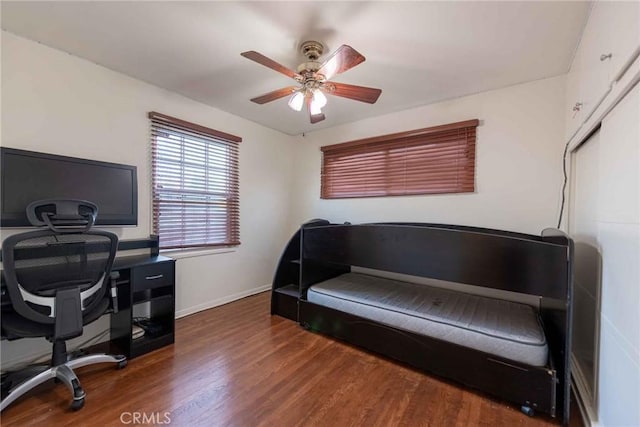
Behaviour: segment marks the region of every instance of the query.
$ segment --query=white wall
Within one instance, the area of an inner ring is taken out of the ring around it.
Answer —
[[[240,147],[240,167],[241,245],[231,252],[177,260],[176,308],[179,315],[222,303],[253,292],[270,284],[277,258],[290,235],[287,222],[293,159],[293,138],[286,135],[78,58],[2,31],[2,146],[134,165],[138,167],[139,223],[137,227],[110,229],[124,239],[147,237],[151,231],[150,131],[146,112],[157,111],[243,137]],[[18,342],[2,343],[3,360],[12,359],[11,349],[22,345]]]
[[[372,221],[414,221],[471,225],[537,234],[544,228],[556,225],[560,195],[562,146],[565,126],[563,108],[564,104],[565,76],[560,76],[460,98],[365,120],[300,136],[297,147],[291,230],[307,219],[321,217],[337,222],[350,221],[354,223]],[[320,200],[320,177],[321,157],[320,146],[391,133],[466,120],[477,118],[481,120],[477,135],[476,192],[472,194],[440,195],[328,200]]]

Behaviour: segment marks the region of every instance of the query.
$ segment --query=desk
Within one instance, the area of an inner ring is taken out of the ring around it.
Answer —
[[[112,271],[116,271],[121,275],[117,281],[118,293],[118,312],[111,315],[111,343],[116,346],[119,353],[123,354],[129,358],[133,358],[174,342],[175,300],[175,260],[162,256],[127,256],[116,260]],[[151,337],[147,335],[133,340],[132,335],[132,325],[134,306],[145,303],[149,305],[148,316],[150,320],[162,328],[161,332],[155,336]]]
[[[175,296],[175,260],[157,254],[157,239],[152,238],[132,241],[122,241],[119,245],[118,254],[130,249],[151,248],[150,254],[118,257],[114,262],[112,272],[119,272],[119,277],[116,282],[118,290],[117,305],[119,311],[111,314],[110,325],[110,338],[113,348],[112,352],[123,354],[130,359],[174,342]],[[134,306],[145,303],[149,304],[148,317],[162,328],[160,333],[155,337],[144,336],[133,340],[131,335]],[[2,278],[2,286],[0,290],[2,311],[13,309]]]

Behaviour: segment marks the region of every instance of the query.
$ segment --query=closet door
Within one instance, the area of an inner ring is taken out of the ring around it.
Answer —
[[[600,182],[598,220],[598,240],[602,256],[602,282],[600,352],[599,357],[599,416],[603,425],[619,425],[640,426],[640,335],[640,85],[638,85],[603,119],[600,134],[599,172]]]
[[[602,121],[600,131],[572,152],[572,179],[569,230],[575,242],[575,262],[573,338],[572,352],[574,363],[572,370],[578,390],[590,412],[591,418],[606,426],[640,426],[640,268],[640,85],[636,85]]]
[[[583,121],[587,120],[610,90],[610,81],[609,77],[610,65],[610,59],[601,60],[601,55],[611,53],[610,42],[610,28],[612,23],[607,21],[607,8],[603,2],[596,2],[586,25],[580,47],[582,51],[580,59],[582,75],[580,79],[581,114]]]
[[[610,68],[610,80],[613,81],[620,73],[625,65],[629,62],[633,55],[640,47],[640,2],[636,1],[623,2],[619,1],[603,2],[605,9],[606,21],[610,23],[616,23],[609,25],[609,33],[610,43],[604,54],[612,53]]]
[[[575,242],[575,262],[572,347],[573,363],[572,370],[581,394],[587,400],[592,408],[596,408],[598,369],[597,365],[599,344],[601,275],[602,263],[598,242],[599,176],[600,133],[596,133],[572,154],[571,203],[569,213],[569,231]]]

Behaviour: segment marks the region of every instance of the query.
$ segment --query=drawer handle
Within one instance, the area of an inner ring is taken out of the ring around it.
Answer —
[[[163,274],[159,274],[159,275],[150,276],[146,276],[145,279],[148,280],[153,280],[163,278]]]
[[[600,57],[600,61],[604,61],[612,58],[612,53],[607,53],[609,54],[601,54]]]

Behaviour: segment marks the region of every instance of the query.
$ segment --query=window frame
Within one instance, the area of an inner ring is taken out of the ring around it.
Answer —
[[[322,155],[320,195],[321,199],[332,199],[411,196],[417,195],[475,193],[476,129],[481,122],[477,119],[459,122],[334,144],[321,147]],[[438,169],[450,178],[435,177]]]
[[[153,111],[148,113],[150,124],[151,134],[152,222],[153,233],[158,234],[160,241],[160,250],[175,252],[211,250],[240,246],[239,145],[243,138]],[[201,214],[210,215],[209,209],[218,203],[220,195],[227,200],[223,215],[218,215],[216,219],[226,222],[224,241],[206,241],[207,236],[215,227],[207,222],[201,234],[205,239],[204,243],[186,244],[186,233],[178,236],[179,242],[163,246],[160,216],[163,204],[176,206],[182,204],[184,212],[174,230],[185,229],[188,225],[185,220],[189,215],[188,208],[195,209],[194,204],[205,205]],[[168,164],[175,162],[181,174],[178,184],[181,188],[162,191],[158,187],[158,182],[162,180],[162,173],[157,169],[160,164],[158,134],[163,131],[169,135],[178,136],[181,140],[175,144],[180,147],[181,155],[164,162]],[[219,144],[223,144],[227,152],[225,160],[217,160],[211,165],[207,159],[202,162],[205,178],[205,189],[201,190],[185,187],[184,171],[187,170],[188,161],[184,157],[184,150],[199,150],[206,155],[211,152],[209,144],[217,144],[220,151]],[[210,171],[220,167],[219,162],[229,162],[228,167],[221,172],[227,178],[226,187],[222,194],[218,194],[210,188],[208,175]],[[198,196],[212,199],[205,202],[192,200]],[[176,195],[175,199],[166,198],[168,194]]]

